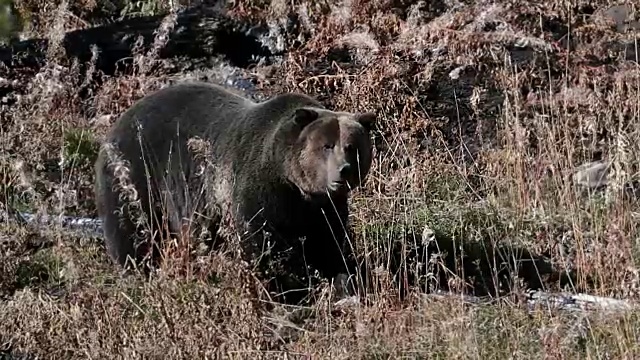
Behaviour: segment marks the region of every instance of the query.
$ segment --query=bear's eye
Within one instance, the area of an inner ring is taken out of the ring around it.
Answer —
[[[332,144],[325,144],[323,147],[323,148],[325,151],[329,151],[333,149],[334,147],[334,145]]]

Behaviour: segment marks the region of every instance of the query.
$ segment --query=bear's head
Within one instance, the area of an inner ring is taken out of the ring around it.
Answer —
[[[305,193],[318,195],[323,194],[346,193],[363,184],[368,174],[372,161],[372,145],[370,137],[370,133],[376,121],[376,115],[370,112],[364,113],[336,112],[325,109],[308,106],[297,108],[293,116],[293,120],[297,128],[297,138],[294,143],[290,166],[291,168],[290,179]]]

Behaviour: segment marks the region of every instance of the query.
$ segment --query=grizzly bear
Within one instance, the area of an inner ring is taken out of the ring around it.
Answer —
[[[376,121],[376,114],[332,111],[311,97],[296,93],[285,93],[262,102],[255,102],[217,85],[197,82],[189,82],[166,87],[142,98],[123,114],[107,135],[95,166],[96,174],[95,192],[98,214],[102,221],[106,246],[112,259],[125,267],[129,258],[138,264],[148,253],[157,254],[159,236],[176,236],[196,218],[214,236],[223,222],[231,226],[233,237],[240,240],[243,258],[249,262],[258,261],[257,270],[269,279],[270,289],[278,300],[298,302],[309,288],[312,275],[317,271],[321,278],[333,279],[357,274],[358,269],[351,245],[348,227],[348,198],[351,190],[363,185],[372,164],[372,148],[370,133]],[[205,153],[198,158],[190,145],[199,140]],[[139,234],[143,225],[157,229],[154,236]],[[136,217],[132,211],[134,202],[142,212]],[[299,296],[291,295],[296,290],[302,291]],[[148,245],[150,238],[156,247]],[[285,296],[274,292],[289,292]]]

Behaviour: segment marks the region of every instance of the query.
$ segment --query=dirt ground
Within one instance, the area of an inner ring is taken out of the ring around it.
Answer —
[[[102,74],[90,63],[73,63],[60,49],[64,32],[116,21],[120,13],[135,16],[167,13],[171,4],[157,0],[134,2],[13,0],[23,20],[21,37],[50,39],[47,61],[37,67],[0,65],[2,206],[26,212],[96,217],[92,187],[96,149],[111,124],[138,98],[171,82],[192,79],[222,82],[229,73],[256,100],[286,91],[299,91],[314,96],[331,108],[377,112],[380,126],[375,135],[375,159],[367,185],[354,193],[350,206],[360,252],[380,269],[378,290],[358,306],[338,307],[330,300],[327,285],[318,289],[319,299],[310,307],[294,307],[270,302],[253,273],[227,253],[193,254],[178,249],[149,281],[136,274],[124,274],[108,260],[101,237],[72,232],[55,226],[37,228],[8,221],[0,222],[0,358],[311,358],[315,359],[476,358],[637,358],[640,354],[639,313],[562,312],[542,307],[530,310],[520,299],[527,289],[578,291],[635,301],[640,283],[637,220],[640,210],[633,191],[640,149],[640,82],[636,39],[640,23],[633,5],[602,1],[422,1],[386,0],[364,1],[226,1],[226,15],[249,24],[265,24],[270,31],[265,46],[282,54],[258,65],[215,59],[178,71],[185,59],[161,60],[151,51],[138,54],[125,72]],[[581,164],[602,160],[611,164],[607,186],[588,192],[571,179]],[[503,297],[490,304],[468,304],[458,297],[432,296],[435,289]],[[408,253],[406,270],[390,279],[388,251],[399,246]],[[416,286],[401,302],[394,285],[403,276]],[[421,257],[412,245],[431,238],[429,257]]]

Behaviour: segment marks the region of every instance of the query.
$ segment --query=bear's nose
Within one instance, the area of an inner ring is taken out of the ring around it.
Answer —
[[[348,175],[351,169],[351,168],[350,164],[346,163],[342,165],[339,170],[341,176],[344,177]]]

